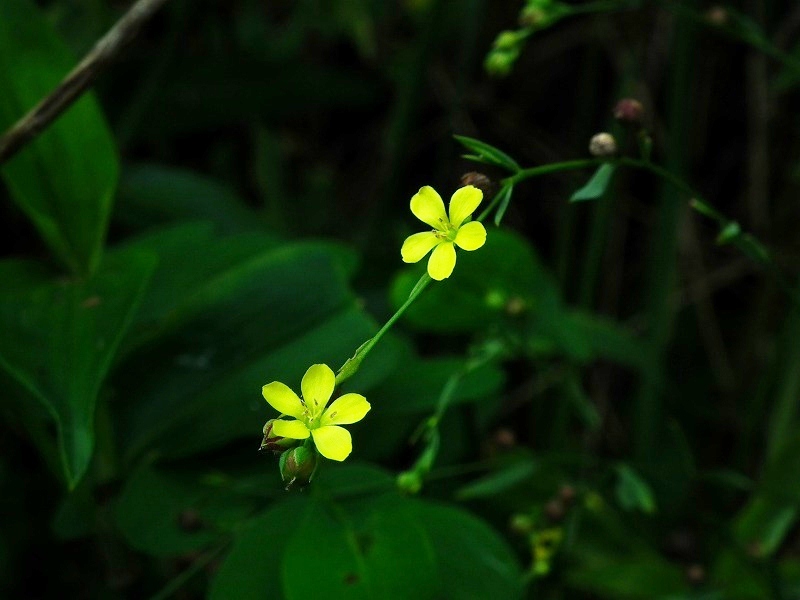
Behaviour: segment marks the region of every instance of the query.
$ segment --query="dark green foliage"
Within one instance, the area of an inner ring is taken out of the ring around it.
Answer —
[[[797,7],[777,0],[702,12],[694,2],[487,0],[211,2],[173,1],[161,9],[83,97],[0,168],[0,594],[8,598],[437,599],[727,600],[800,597],[800,313],[795,100],[800,52],[791,42]],[[125,4],[78,0],[0,0],[0,135],[42,99],[124,11]],[[318,455],[312,440],[282,440],[259,452],[263,423],[280,416],[261,398],[261,386],[279,380],[299,392],[302,375],[315,362],[337,369],[355,356],[334,395],[362,393],[372,405],[364,420],[347,425],[354,449],[343,465]],[[426,276],[426,262],[402,264],[399,247],[419,226],[408,200],[424,184],[449,199],[463,174],[480,183],[485,198],[470,218],[487,226],[486,245],[470,252],[459,248],[453,276],[439,283]],[[598,131],[613,132],[619,151],[603,160],[586,156],[587,141]],[[614,123],[610,109],[624,96],[642,101],[642,119]],[[392,328],[366,355],[362,350],[388,320]]]

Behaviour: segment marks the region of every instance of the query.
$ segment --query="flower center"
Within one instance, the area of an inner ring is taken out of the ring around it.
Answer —
[[[458,229],[449,223],[442,223],[442,228],[433,231],[434,235],[442,242],[446,241],[450,242],[454,242],[456,238]]]

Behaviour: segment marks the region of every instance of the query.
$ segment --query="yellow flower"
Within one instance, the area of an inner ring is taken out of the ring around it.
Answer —
[[[293,416],[296,420],[285,420],[279,419],[272,422],[272,434],[280,437],[296,439],[305,439],[311,436],[320,454],[332,460],[343,461],[352,452],[352,442],[350,432],[338,425],[351,424],[361,420],[371,408],[364,396],[353,393],[344,394],[325,409],[335,387],[335,374],[326,364],[315,364],[308,369],[301,381],[302,400],[287,385],[276,381],[263,386],[262,395],[269,404],[283,415]]]
[[[434,231],[428,231],[411,235],[404,241],[401,251],[403,261],[407,263],[415,263],[419,261],[432,250],[427,269],[430,277],[436,280],[442,280],[450,276],[453,271],[456,261],[455,245],[466,251],[476,250],[485,244],[486,231],[483,225],[477,221],[464,222],[477,208],[483,197],[482,191],[473,186],[469,185],[458,189],[452,196],[449,205],[449,218],[445,211],[444,204],[439,194],[431,186],[424,186],[411,199],[410,206],[412,213],[423,222],[433,227]]]

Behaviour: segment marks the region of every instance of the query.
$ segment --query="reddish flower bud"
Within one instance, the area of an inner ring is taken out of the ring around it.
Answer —
[[[629,125],[641,125],[644,113],[644,108],[641,102],[632,98],[625,98],[618,101],[613,110],[613,115],[615,119],[624,124]]]

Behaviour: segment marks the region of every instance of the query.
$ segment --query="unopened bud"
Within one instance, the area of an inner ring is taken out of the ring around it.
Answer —
[[[558,494],[560,499],[565,505],[569,506],[574,502],[576,495],[576,491],[574,487],[568,484],[566,484],[560,487],[559,494]]]
[[[417,494],[422,488],[422,480],[419,474],[413,470],[402,472],[397,476],[396,481],[397,485],[401,492],[411,495]]]
[[[473,186],[480,190],[483,194],[484,200],[485,200],[494,194],[494,185],[487,175],[475,171],[465,173],[461,176],[460,181],[461,186]]]
[[[494,432],[494,442],[498,447],[508,449],[516,446],[516,437],[513,431],[507,428],[501,428]]]
[[[525,312],[528,308],[528,304],[525,300],[518,296],[511,296],[506,303],[504,308],[507,315],[514,317],[518,316]]]
[[[726,24],[728,20],[728,12],[723,6],[713,6],[707,10],[705,15],[707,20],[711,25],[722,26]]]
[[[272,435],[273,424],[278,419],[271,419],[266,422],[263,428],[263,438],[259,449],[260,451],[269,450],[277,454],[300,443],[299,440]]]
[[[566,510],[562,502],[558,499],[552,499],[544,506],[544,512],[548,520],[555,523],[560,522],[564,517],[566,513]]]
[[[509,74],[519,54],[519,49],[508,50],[498,49],[493,49],[487,56],[484,63],[485,68],[490,75],[501,76],[505,76]]]
[[[516,50],[520,42],[525,37],[514,31],[501,31],[498,35],[493,44],[494,48],[498,50]]]
[[[534,28],[546,26],[550,19],[548,12],[540,7],[534,6],[526,6],[521,12],[519,18],[520,26]]]
[[[632,98],[624,98],[617,102],[613,110],[613,115],[616,120],[627,125],[641,125],[644,112],[644,108],[641,102]]]
[[[617,153],[617,146],[615,138],[610,133],[601,132],[592,137],[589,144],[589,151],[592,156],[603,158],[611,157]]]
[[[287,490],[297,485],[301,489],[310,483],[316,470],[318,463],[318,458],[315,450],[306,446],[300,446],[287,450],[281,455],[279,463],[280,472]]]
[[[690,584],[695,585],[699,585],[703,583],[706,578],[706,574],[705,570],[703,566],[695,563],[689,566],[686,570],[686,577]]]
[[[525,535],[529,534],[533,531],[535,523],[531,516],[524,514],[519,514],[519,513],[512,516],[509,522],[509,529],[516,534]]]

